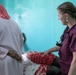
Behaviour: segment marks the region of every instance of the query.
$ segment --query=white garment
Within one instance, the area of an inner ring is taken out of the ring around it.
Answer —
[[[22,63],[20,63],[14,59],[7,55],[9,49],[10,50],[14,50],[21,56],[22,51],[20,50],[22,50],[23,40],[22,33],[18,26],[14,21],[10,19],[8,20],[0,18],[0,75],[23,75],[23,68],[21,67],[23,67]]]

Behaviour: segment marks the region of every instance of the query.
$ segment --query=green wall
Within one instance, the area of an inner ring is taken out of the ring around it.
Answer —
[[[57,40],[58,42],[59,40],[59,39],[65,27],[64,27],[58,19],[57,10],[58,5],[68,0],[5,0],[0,0],[0,3],[4,5],[11,17],[13,19],[18,23],[23,33],[24,32],[26,35],[26,39],[27,37],[26,43],[24,45],[24,51],[30,50],[35,51],[35,50],[38,51],[44,51],[54,46],[55,46]],[[69,0],[67,1],[73,2],[75,5],[76,3],[76,1],[74,0]]]

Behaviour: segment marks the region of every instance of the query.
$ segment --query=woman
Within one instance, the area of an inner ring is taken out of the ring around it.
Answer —
[[[23,42],[23,38],[22,33],[20,29],[16,23],[11,19],[7,12],[5,8],[0,4],[0,75],[23,75],[23,68],[21,55],[22,51],[21,53]]]
[[[61,37],[61,43],[57,43],[56,45],[58,45],[44,52],[45,54],[56,51],[59,51],[59,61],[62,73],[62,75],[76,75],[76,7],[70,2],[66,2],[62,3],[62,4],[58,6],[57,10],[58,12],[59,20],[61,20],[62,24],[66,26],[66,28],[63,33]]]

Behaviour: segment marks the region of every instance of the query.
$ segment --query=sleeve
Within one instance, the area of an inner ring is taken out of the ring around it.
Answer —
[[[2,25],[0,25],[1,29],[0,28],[0,58],[2,58],[6,57],[7,53],[8,53],[8,49],[4,48],[5,47],[1,44],[3,41],[2,42],[3,37],[4,33],[3,35],[4,31],[3,33],[4,30]]]
[[[0,58],[5,58],[7,56],[8,50],[2,47],[0,47]]]
[[[72,39],[70,39],[71,42],[69,48],[70,46],[70,51],[72,52],[76,51],[76,34],[75,32],[72,36]]]

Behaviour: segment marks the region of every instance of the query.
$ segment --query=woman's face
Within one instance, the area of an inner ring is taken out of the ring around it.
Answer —
[[[67,25],[66,16],[67,18],[66,14],[63,14],[59,9],[58,11],[58,18],[62,23],[63,25]]]

